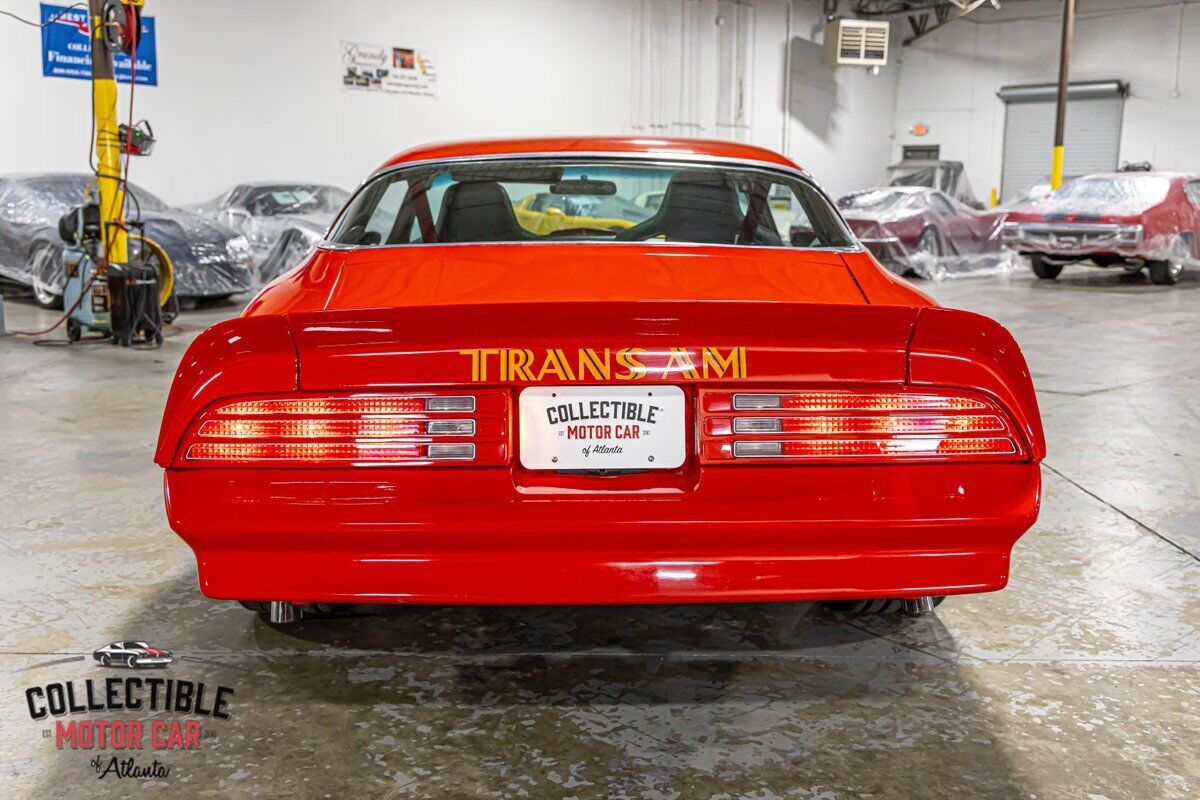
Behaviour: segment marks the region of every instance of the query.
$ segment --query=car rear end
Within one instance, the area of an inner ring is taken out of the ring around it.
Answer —
[[[297,603],[604,603],[756,601],[925,596],[997,590],[1008,581],[1010,548],[1037,516],[1044,442],[1028,372],[1014,342],[998,324],[973,314],[934,308],[758,302],[492,304],[316,312],[247,317],[216,325],[195,341],[172,387],[159,445],[170,524],[196,552],[201,589],[212,598]]]
[[[1099,216],[1088,219],[1075,215],[1068,222],[1065,217],[1055,218],[1039,214],[1013,214],[1001,227],[1001,240],[1004,245],[1024,255],[1038,254],[1052,258],[1075,260],[1099,255],[1122,259],[1138,257],[1142,249],[1144,232],[1142,224],[1137,221],[1102,220]]]
[[[1065,263],[1089,258],[1102,266],[1126,262],[1132,259],[1162,257],[1162,252],[1170,249],[1170,242],[1162,241],[1161,231],[1147,226],[1152,211],[1167,201],[1173,180],[1168,176],[1151,173],[1115,173],[1084,176],[1072,181],[1050,195],[1010,212],[1001,228],[1001,241],[1007,247],[1025,255],[1039,256],[1053,263]]]

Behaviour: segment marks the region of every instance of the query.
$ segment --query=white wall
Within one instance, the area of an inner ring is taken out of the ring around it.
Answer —
[[[795,0],[794,9],[791,66],[791,94],[788,110],[790,143],[789,152],[796,161],[811,171],[829,192],[836,197],[849,191],[881,184],[892,155],[892,132],[895,116],[899,70],[894,62],[875,74],[862,67],[827,68],[820,62],[824,27],[821,3],[808,0]],[[893,34],[892,53],[898,52],[898,41]]]
[[[519,2],[384,0],[205,0],[149,0],[146,11],[158,19],[159,87],[137,87],[136,116],[150,118],[159,141],[154,155],[134,162],[130,177],[173,203],[202,200],[238,180],[300,178],[352,186],[388,156],[411,145],[433,140],[493,135],[623,132],[628,119],[630,17],[626,0],[523,0]],[[0,108],[5,109],[0,134],[0,171],[85,170],[90,108],[87,81],[41,77],[39,32],[0,19]],[[440,98],[381,96],[342,90],[339,40],[417,47],[436,52]],[[36,19],[37,2],[7,2],[5,8]]]
[[[157,18],[159,86],[137,88],[135,116],[150,118],[159,140],[154,156],[133,162],[131,178],[174,204],[206,199],[236,181],[254,179],[310,179],[353,186],[390,154],[425,141],[483,136],[558,134],[617,134],[635,131],[634,88],[642,78],[634,68],[637,11],[647,3],[685,5],[708,26],[727,5],[708,0],[376,0],[205,0],[149,0],[146,11]],[[778,150],[790,136],[790,154],[836,193],[877,181],[889,156],[896,69],[872,77],[861,69],[829,70],[805,57],[821,38],[819,4],[806,0],[755,0],[750,61],[750,130],[740,138]],[[88,81],[41,77],[39,32],[0,18],[0,109],[0,171],[85,170],[90,114]],[[341,88],[340,40],[424,48],[437,54],[438,99],[355,93]],[[794,2],[794,47],[809,47],[794,61],[791,109],[784,101],[787,3]],[[31,0],[10,0],[4,8],[36,19],[39,5]],[[129,89],[121,86],[122,110]]]
[[[943,157],[964,160],[974,190],[983,196],[1000,181],[1005,106],[995,93],[1003,85],[1056,82],[1062,3],[1035,1],[1006,4],[1000,12],[983,8],[901,50],[895,122],[895,157],[904,143],[940,143]],[[1081,0],[1078,7],[1070,74],[1072,81],[1119,79],[1130,83],[1131,93],[1124,106],[1120,161],[1150,161],[1157,169],[1200,171],[1200,47],[1200,6],[1151,0]],[[907,133],[915,122],[929,125],[930,134],[919,138]],[[1051,143],[1046,142],[1046,174],[1050,173]]]

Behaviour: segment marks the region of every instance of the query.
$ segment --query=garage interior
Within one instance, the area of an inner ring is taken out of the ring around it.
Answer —
[[[1200,793],[1200,370],[1200,265],[1189,259],[1174,285],[1152,283],[1146,271],[1069,264],[1056,281],[1035,277],[1025,256],[1015,252],[986,267],[907,276],[941,304],[994,317],[1014,334],[1032,370],[1049,443],[1040,520],[1015,546],[1010,584],[1001,592],[954,597],[921,618],[857,618],[806,603],[571,607],[388,607],[280,626],[199,593],[194,558],[163,517],[161,470],[151,462],[166,393],[186,346],[206,327],[239,314],[259,288],[181,303],[158,349],[118,347],[94,334],[68,345],[63,326],[49,332],[64,310],[39,306],[28,284],[5,280],[0,343],[0,571],[6,624],[0,642],[0,792],[6,797],[127,795],[137,789],[180,790],[197,797],[437,797],[1192,798]],[[775,149],[810,171],[832,198],[888,184],[902,160],[961,162],[964,181],[984,209],[1013,209],[1031,185],[1050,180],[1064,3],[1052,0],[983,3],[934,0],[576,0],[320,3],[147,0],[143,13],[155,20],[155,84],[136,87],[136,118],[153,122],[154,153],[132,161],[129,179],[173,207],[204,203],[248,182],[300,182],[352,189],[391,154],[426,141],[512,136],[602,134],[729,139]],[[1079,0],[1074,11],[1062,174],[1069,179],[1147,162],[1155,173],[1200,173],[1200,16],[1191,0]],[[74,676],[100,643],[131,637],[169,644],[192,678],[236,688],[236,713],[197,751],[170,753],[170,776],[98,783],[87,756],[49,743],[20,700],[26,687]],[[87,171],[92,108],[88,81],[44,75],[43,40],[37,29],[0,17],[1,102],[8,110],[0,177]],[[390,94],[344,83],[346,46],[366,41],[412,48],[437,68],[420,94]],[[828,15],[890,23],[883,65],[829,65],[824,51]],[[47,5],[6,0],[1,10],[36,21]]]

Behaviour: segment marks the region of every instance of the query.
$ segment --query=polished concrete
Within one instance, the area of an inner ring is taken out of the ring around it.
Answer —
[[[190,551],[167,529],[151,451],[172,369],[196,330],[237,310],[233,305],[187,314],[159,352],[136,352],[93,343],[64,347],[0,338],[0,724],[0,797],[125,796],[142,786],[188,797],[313,797],[946,798],[1192,798],[1200,796],[1200,289],[1196,273],[1172,289],[1098,270],[1074,269],[1056,283],[1038,283],[1025,274],[953,281],[927,287],[942,303],[993,315],[1014,330],[1035,374],[1049,437],[1042,518],[1016,548],[1011,586],[1001,593],[950,599],[931,617],[911,620],[845,618],[804,604],[598,608],[400,608],[376,615],[274,628],[232,603],[208,601],[198,593]],[[162,675],[233,687],[230,721],[207,721],[202,750],[157,756],[172,772],[162,780],[96,779],[92,751],[60,751],[24,710],[23,690],[55,681],[126,675],[91,663],[93,648],[128,637],[172,647],[180,661]],[[6,303],[9,328],[38,325],[52,317],[12,298]]]

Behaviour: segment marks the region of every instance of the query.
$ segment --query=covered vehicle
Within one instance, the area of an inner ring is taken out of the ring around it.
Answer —
[[[936,189],[977,210],[982,210],[986,207],[978,199],[972,190],[962,162],[954,160],[930,159],[904,159],[888,168],[890,186],[915,186]]]
[[[257,182],[238,184],[209,201],[188,207],[194,212],[234,228],[245,236],[253,249],[262,281],[268,281],[298,264],[307,250],[323,237],[334,216],[349,197],[349,193],[335,186],[312,183],[288,182]]]
[[[145,247],[149,261],[167,261],[174,276],[175,295],[181,299],[222,298],[251,288],[253,259],[247,239],[228,227],[167,204],[132,182],[126,197],[125,219],[143,224],[143,234],[130,236],[131,258]],[[46,308],[60,306],[65,276],[60,258],[64,244],[58,233],[58,220],[70,209],[85,203],[96,178],[91,174],[51,173],[0,176],[0,276],[32,288],[34,299]]]
[[[1134,273],[1146,270],[1154,284],[1176,284],[1187,265],[1197,262],[1197,233],[1200,229],[1200,175],[1158,172],[1119,172],[1081,176],[1048,196],[1010,211],[1001,232],[1004,245],[1030,258],[1032,269],[1039,278],[1055,279],[1066,265],[1087,260],[1099,267],[1119,267]]]
[[[898,186],[858,191],[839,198],[838,207],[858,239],[886,267],[897,273],[935,279],[951,274],[959,274],[995,268],[1006,260],[998,235],[1004,212],[976,210],[937,189]]]
[[[943,595],[998,590],[1008,582],[1010,549],[1037,518],[1044,439],[1030,375],[1015,341],[997,322],[946,308],[876,264],[808,174],[775,152],[737,143],[670,139],[572,138],[473,142],[417,148],[387,161],[363,184],[306,263],[264,288],[239,318],[215,325],[193,341],[168,397],[155,459],[164,469],[168,520],[196,554],[201,591],[209,597],[238,600],[281,621],[305,603],[607,603],[823,600],[862,610],[927,610]],[[628,228],[540,234],[522,224],[512,205],[532,189],[630,199],[659,188],[665,193],[656,213]],[[778,229],[770,204],[785,194],[811,233],[798,244]]]

